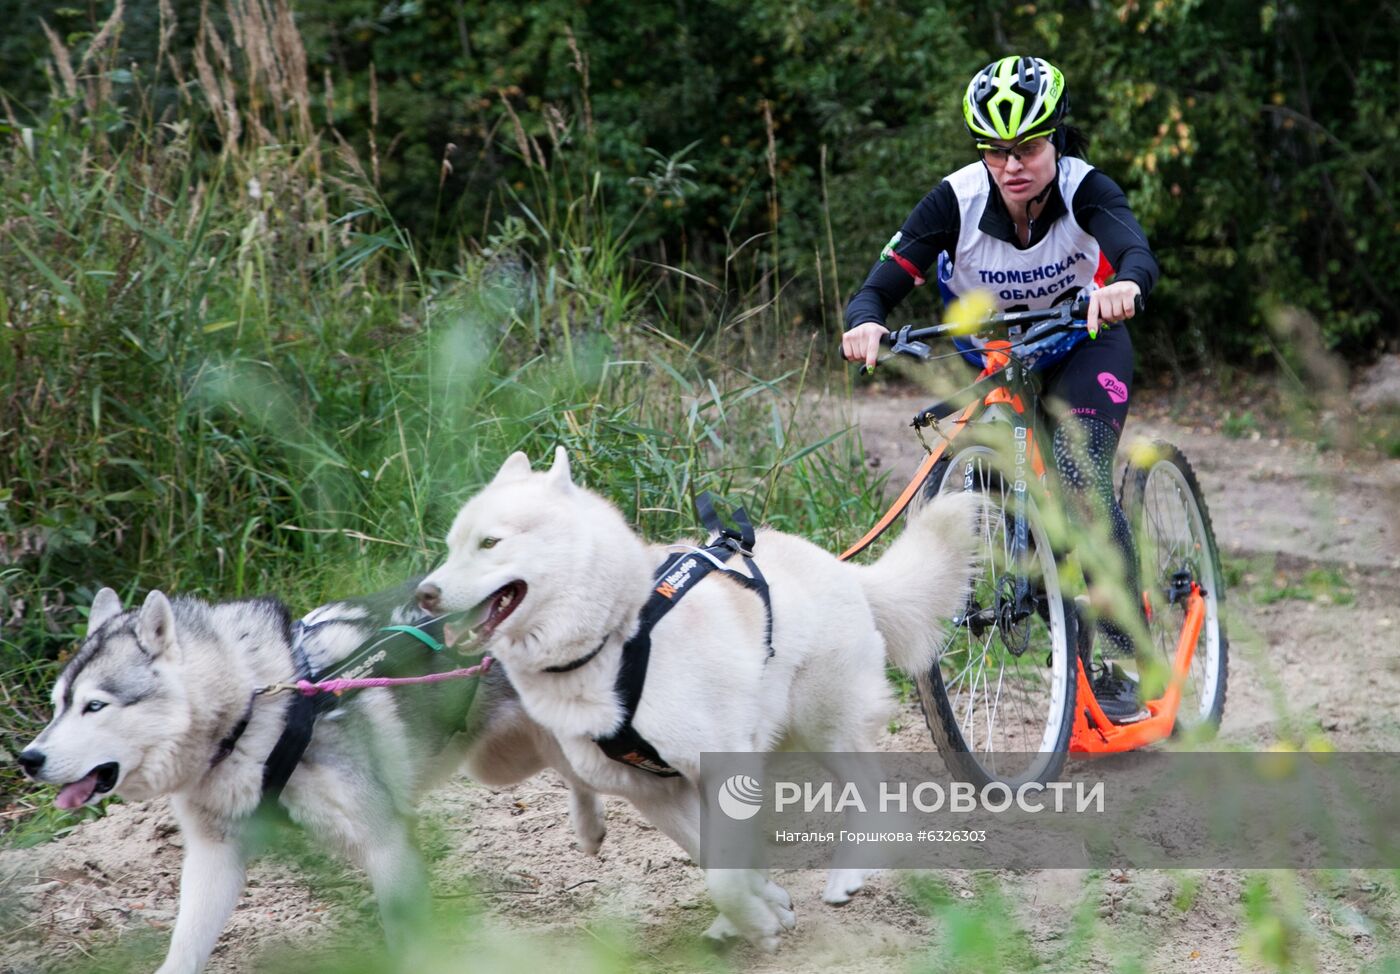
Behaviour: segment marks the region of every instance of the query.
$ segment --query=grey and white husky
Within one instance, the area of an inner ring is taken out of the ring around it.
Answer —
[[[291,621],[285,605],[270,598],[213,604],[151,591],[140,609],[124,611],[116,592],[104,588],[93,601],[87,638],[53,687],[54,718],[18,759],[31,779],[59,786],[56,805],[74,809],[113,793],[135,801],[169,794],[186,844],[177,919],[161,974],[197,971],[205,964],[244,887],[248,827],[263,798],[264,763],[284,731],[291,694],[253,695],[254,688],[295,680]],[[553,737],[527,716],[501,667],[489,668],[473,695],[468,680],[364,690],[342,697],[317,720],[311,740],[279,798],[293,819],[367,870],[391,947],[412,939],[413,925],[428,913],[425,869],[412,841],[412,812],[415,796],[459,767],[486,785],[511,785],[550,765],[571,784],[571,816],[583,850],[595,853],[604,835],[602,802],[572,772]],[[410,602],[411,584],[403,590],[320,606],[302,620],[300,644],[314,673],[342,661],[387,624],[416,624],[426,617]],[[386,648],[421,658],[424,648],[412,635],[399,633]],[[460,662],[446,657],[433,665],[448,670]]]

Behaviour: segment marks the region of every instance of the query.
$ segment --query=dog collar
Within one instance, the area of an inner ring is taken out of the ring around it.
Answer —
[[[566,673],[580,668],[595,658],[602,650],[609,639],[606,635],[596,648],[582,657],[568,663],[544,668],[544,672],[553,673]]]

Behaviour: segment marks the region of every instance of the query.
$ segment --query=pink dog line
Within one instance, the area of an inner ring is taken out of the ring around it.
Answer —
[[[487,655],[478,665],[467,668],[415,677],[390,678],[334,679],[314,683],[306,680],[298,680],[294,687],[306,697],[326,692],[338,694],[350,690],[369,688],[390,687],[437,682],[446,680],[478,676],[488,671],[494,660]]]

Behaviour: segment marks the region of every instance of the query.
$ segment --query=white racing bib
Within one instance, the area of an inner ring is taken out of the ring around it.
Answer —
[[[941,255],[938,265],[938,281],[946,302],[979,289],[988,295],[997,311],[1045,309],[1073,297],[1078,291],[1101,285],[1112,272],[1096,239],[1075,221],[1071,205],[1078,188],[1092,167],[1081,159],[1066,156],[1058,162],[1059,189],[1066,208],[1040,241],[1023,250],[978,228],[992,191],[987,171],[981,162],[972,163],[947,177],[960,209],[960,229],[955,255]],[[1055,337],[1030,349],[1025,356],[1033,368],[1042,368],[1064,355],[1082,336],[1080,332]],[[957,343],[970,349],[984,344],[980,339],[970,338]],[[967,357],[981,365],[981,355],[973,353]]]

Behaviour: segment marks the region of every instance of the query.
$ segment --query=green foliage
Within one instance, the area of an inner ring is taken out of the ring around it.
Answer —
[[[1350,579],[1338,568],[1325,566],[1308,568],[1301,572],[1277,565],[1277,558],[1270,554],[1249,559],[1238,559],[1227,561],[1224,570],[1227,585],[1236,590],[1247,591],[1252,599],[1259,604],[1270,604],[1286,600],[1312,601],[1343,606],[1352,605],[1355,601],[1355,593]]]
[[[1242,952],[1253,964],[1271,971],[1310,971],[1315,969],[1310,942],[1305,933],[1307,925],[1298,889],[1285,873],[1271,883],[1264,873],[1249,876],[1242,898],[1246,925],[1241,947]]]
[[[1198,875],[1191,873],[1180,873],[1180,883],[1172,899],[1172,904],[1174,908],[1184,913],[1189,913],[1195,904],[1200,891],[1200,879]]]
[[[491,1],[437,4],[305,1],[297,5],[297,22],[308,41],[306,106],[359,150],[371,185],[429,258],[453,252],[462,238],[484,244],[504,216],[522,216],[532,175],[586,149],[594,203],[616,219],[618,254],[681,267],[726,289],[734,284],[729,258],[747,240],[756,258],[748,285],[764,281],[772,298],[790,281],[772,322],[784,331],[805,320],[835,329],[840,298],[854,290],[882,243],[932,183],[970,159],[957,105],[967,78],[983,62],[1012,50],[1043,53],[1067,70],[1075,120],[1092,135],[1091,159],[1124,185],[1165,270],[1138,347],[1148,360],[1191,363],[1224,355],[1249,361],[1272,356],[1277,340],[1265,326],[1270,308],[1291,304],[1319,319],[1325,346],[1355,355],[1372,352],[1400,313],[1396,174],[1385,164],[1400,134],[1395,20],[1357,2],[1301,5],[1125,1],[1064,9],[1013,3],[775,0],[678,5]],[[178,95],[150,47],[164,26],[171,33],[169,65],[187,62],[199,10],[182,1],[168,25],[147,8],[127,12],[123,42],[139,55],[138,76],[155,84],[148,103],[166,109]],[[49,45],[36,29],[7,36],[0,84],[36,107]],[[48,16],[58,34],[79,47],[99,31],[110,5],[58,9]]]
[[[1224,435],[1235,439],[1246,438],[1259,433],[1258,423],[1252,411],[1246,410],[1241,414],[1227,408],[1221,420],[1221,430]]]
[[[1015,920],[1011,904],[992,874],[976,874],[978,890],[955,893],[937,879],[919,877],[912,885],[911,891],[922,908],[940,921],[941,936],[938,948],[930,952],[915,969],[930,974],[973,974],[1028,971],[1040,968],[1042,964],[1025,932]]]
[[[672,6],[487,0],[477,4],[397,5],[305,3],[298,9],[314,53],[354,94],[339,99],[334,121],[365,146],[371,130],[368,65],[375,64],[379,109],[382,187],[396,216],[420,233],[482,236],[503,205],[497,187],[521,183],[539,146],[586,140],[593,146],[609,206],[634,209],[657,160],[685,155],[688,185],[638,221],[632,239],[653,257],[710,276],[738,242],[780,228],[775,240],[760,244],[775,284],[799,276],[784,323],[800,317],[834,327],[838,296],[851,293],[887,237],[932,183],[970,159],[957,105],[967,78],[981,63],[1009,51],[1038,51],[1066,68],[1077,122],[1093,136],[1091,159],[1123,184],[1155,245],[1165,272],[1140,344],[1149,358],[1190,363],[1225,354],[1250,360],[1271,354],[1266,311],[1278,302],[1301,307],[1322,321],[1326,345],[1354,354],[1370,352],[1398,315],[1396,176],[1385,162],[1400,133],[1395,20],[1360,4],[1118,3],[1056,8],[1013,3],[763,0]]]

